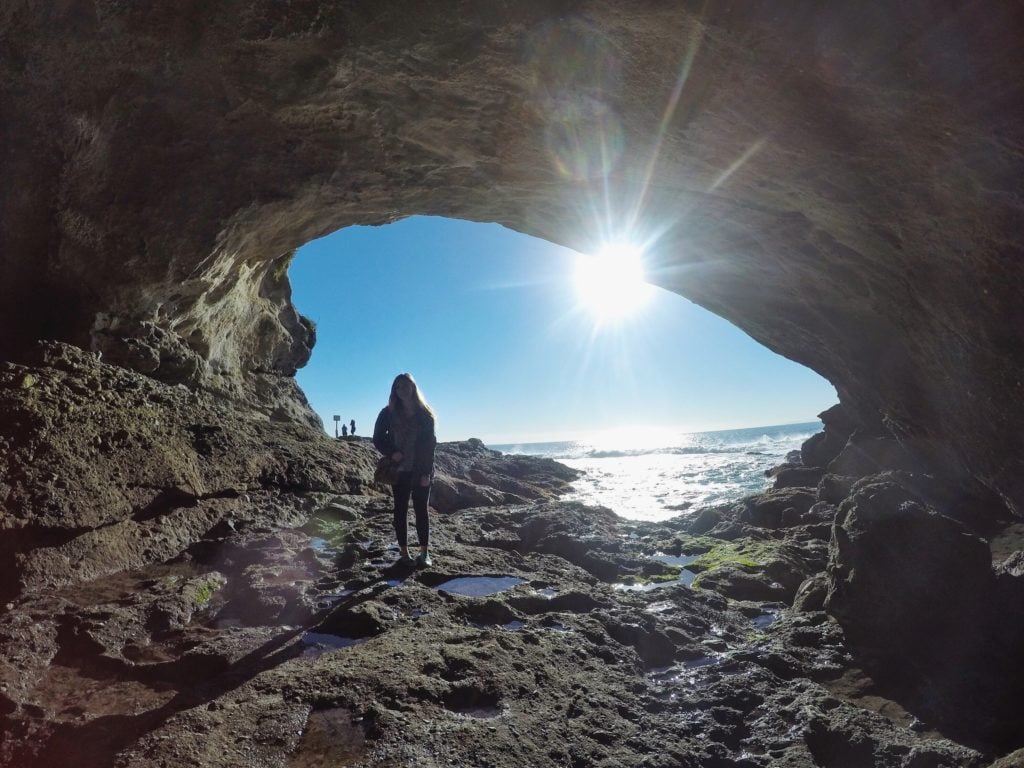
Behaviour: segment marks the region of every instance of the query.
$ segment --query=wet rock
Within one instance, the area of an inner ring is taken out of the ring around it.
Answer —
[[[891,437],[857,436],[853,435],[836,458],[827,464],[828,474],[842,476],[863,477],[876,474],[882,471],[902,470],[912,472],[922,472],[925,468],[924,462],[907,447]]]
[[[784,520],[790,525],[798,523],[802,514],[808,511],[816,500],[815,495],[806,488],[783,488],[744,500],[738,520],[749,525],[766,528],[778,528],[784,526]],[[786,513],[791,509],[793,513]]]
[[[610,621],[605,625],[610,636],[620,643],[631,646],[635,649],[643,664],[650,668],[669,664],[674,660],[676,652],[676,645],[668,635],[652,626],[650,621],[646,622],[647,626],[641,624]]]
[[[695,535],[701,535],[707,533],[723,521],[723,513],[721,509],[713,507],[706,507],[696,511],[685,519],[683,526],[686,531]]]
[[[1024,748],[1002,757],[989,765],[988,768],[1019,768],[1024,765]]]
[[[734,600],[759,601],[783,601],[787,599],[787,591],[783,585],[769,578],[759,569],[748,569],[741,565],[728,564],[717,567],[712,571],[700,575],[694,584],[702,589],[710,589]]]
[[[1006,623],[1007,610],[1022,603],[999,590],[987,543],[969,533],[960,523],[933,510],[903,486],[882,476],[856,484],[852,495],[840,506],[829,560],[827,609],[840,620],[850,640],[870,658],[872,671],[891,685],[904,688],[924,716],[960,733],[970,733],[989,742],[1013,747],[1016,739],[1009,690],[1017,688],[1024,672],[1014,656],[1001,654],[997,649],[1022,637],[1020,622]],[[968,648],[991,650],[983,659],[964,650]],[[961,659],[955,667],[949,665],[949,658]]]
[[[824,430],[805,441],[801,447],[801,458],[803,466],[821,468],[826,467],[842,452],[855,428],[856,423],[841,405],[837,404],[818,415],[824,426]]]
[[[821,477],[817,487],[817,498],[821,501],[838,506],[849,494],[853,486],[859,478],[848,476],[841,476],[827,473]]]
[[[478,439],[438,444],[435,458],[436,474],[431,493],[431,506],[443,513],[474,507],[522,503],[528,500],[552,499],[568,491],[571,483],[580,473],[550,459],[527,456],[507,456],[488,448]]]
[[[800,612],[811,612],[824,610],[828,589],[827,577],[823,574],[817,574],[806,579],[798,588],[793,601],[793,610]]]
[[[469,440],[439,444],[435,457],[436,470],[445,487],[444,508],[453,510],[476,506],[493,505],[497,503],[514,504],[529,500],[551,499],[569,490],[569,484],[579,476],[579,472],[550,459],[523,455],[506,455],[487,448],[478,438]],[[473,486],[482,489],[475,498]]]
[[[138,585],[109,583],[90,604],[81,588],[59,595],[65,629],[42,631],[39,638],[57,635],[56,656],[95,676],[130,675],[133,688],[107,680],[108,699],[89,687],[85,723],[61,720],[61,702],[29,676],[3,679],[21,682],[0,715],[14,745],[41,744],[36,754],[19,748],[20,763],[31,767],[75,742],[94,764],[198,763],[226,768],[244,759],[274,764],[330,759],[370,761],[374,765],[413,764],[441,756],[458,764],[504,765],[511,754],[519,764],[559,765],[572,758],[640,766],[669,755],[672,765],[701,766],[740,752],[815,765],[815,755],[842,755],[847,740],[865,744],[879,767],[896,768],[907,753],[886,744],[925,751],[954,765],[974,765],[972,753],[946,741],[927,741],[910,729],[835,700],[824,686],[850,668],[841,630],[822,613],[787,614],[778,602],[731,603],[716,593],[675,583],[646,592],[615,592],[581,567],[599,556],[619,569],[656,570],[644,548],[665,537],[682,536],[682,521],[628,525],[636,538],[624,537],[622,524],[607,511],[573,504],[545,503],[468,510],[435,518],[435,568],[422,572],[395,570],[379,542],[390,536],[389,510],[361,506],[360,523],[367,537],[344,567],[332,557],[307,558],[309,535],[304,529],[272,532],[241,531],[196,550],[205,558],[186,563],[192,570],[216,563],[227,582],[215,592],[222,605],[165,624],[157,632],[143,620],[145,603],[126,602],[123,622],[106,615]],[[311,605],[340,585],[358,580],[362,586],[331,601],[304,623],[267,610],[259,627],[238,626],[227,609],[245,594],[275,595],[274,573],[286,566],[320,570],[314,578],[288,579],[287,604]],[[478,598],[445,594],[435,587],[453,578],[498,573],[524,580],[511,589]],[[802,568],[796,541],[768,539],[743,544],[764,547],[758,581]],[[87,726],[100,714],[88,709],[108,700],[118,713],[136,713],[130,727],[101,735]],[[130,653],[142,670],[116,659],[117,638],[131,634]],[[35,670],[47,669],[54,650],[25,651]],[[32,743],[21,726],[30,706],[40,707]],[[191,578],[170,581],[184,598],[195,594]],[[1,627],[29,619],[17,607]],[[127,708],[126,693],[143,708]],[[162,714],[147,720],[145,706]]]
[[[989,551],[984,541],[970,536],[960,524],[921,504],[919,500],[895,483],[883,481],[862,484],[839,508],[829,562],[829,608],[859,641],[883,640],[895,657],[920,658],[923,653],[941,655],[947,650],[931,647],[952,615],[971,618],[979,594],[990,594],[993,583]]]
[[[841,452],[846,444],[846,438],[835,435],[826,431],[813,435],[804,442],[801,447],[801,458],[804,466],[818,468],[827,467]]]
[[[825,471],[819,467],[789,467],[781,470],[775,474],[774,489],[793,488],[816,488]]]
[[[439,512],[445,513],[472,507],[487,506],[496,506],[505,502],[508,494],[488,487],[484,487],[465,480],[438,475],[435,479],[431,489],[431,505]]]

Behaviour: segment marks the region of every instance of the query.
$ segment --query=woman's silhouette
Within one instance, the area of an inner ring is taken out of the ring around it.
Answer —
[[[400,551],[399,563],[406,565],[412,564],[408,551],[407,515],[410,496],[413,503],[420,553],[416,560],[417,567],[430,567],[428,504],[436,441],[434,413],[422,396],[411,374],[403,373],[394,378],[388,403],[380,412],[375,423],[372,443],[383,454],[391,457],[398,465],[398,482],[393,486],[394,506],[394,525]]]

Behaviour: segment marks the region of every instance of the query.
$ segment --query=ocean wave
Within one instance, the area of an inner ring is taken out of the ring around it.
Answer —
[[[586,459],[625,458],[654,455],[693,455],[731,453],[737,452],[734,448],[701,446],[687,446],[685,447],[647,448],[633,449],[593,449],[563,453],[552,457],[558,459]]]
[[[569,441],[538,443],[524,443],[495,446],[504,453],[525,454],[558,460],[583,460],[628,458],[661,455],[696,456],[703,455],[744,454],[752,456],[784,455],[787,451],[799,447],[802,442],[820,430],[820,426],[808,423],[788,426],[784,428],[756,428],[699,433],[691,433],[685,444],[667,445],[651,445],[632,447],[616,447],[581,441]]]
[[[767,456],[782,453],[791,448],[794,442],[794,438],[790,437],[784,439],[772,440],[770,445],[759,444],[755,446],[745,445],[705,445],[626,449],[600,449],[594,448],[559,452],[546,455],[557,460],[607,459],[618,458],[627,458],[658,455],[706,455],[739,454],[754,456]],[[799,436],[795,440],[801,441]]]

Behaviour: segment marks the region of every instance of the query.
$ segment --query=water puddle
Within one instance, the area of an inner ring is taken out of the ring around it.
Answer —
[[[654,667],[648,670],[648,675],[654,682],[662,682],[674,676],[678,671],[677,667],[673,665],[666,666]]]
[[[689,565],[699,559],[700,555],[685,555],[677,556],[669,555],[661,552],[657,552],[649,558],[664,563],[668,565],[684,567]]]
[[[505,591],[526,581],[522,578],[507,576],[473,576],[471,577],[461,577],[449,580],[437,586],[438,590],[446,593],[472,597],[482,597]]]
[[[780,613],[777,611],[773,611],[769,610],[756,616],[752,617],[751,621],[756,628],[760,630],[764,630],[780,618]]]
[[[679,575],[679,580],[687,586],[691,586],[697,574],[685,567],[699,559],[700,555],[685,555],[675,556],[666,554],[661,552],[657,552],[650,558],[668,565],[681,567]]]
[[[305,632],[299,641],[305,646],[301,654],[302,658],[317,658],[326,653],[352,647],[366,642],[370,638],[351,638],[327,633]]]
[[[636,584],[630,583],[620,582],[612,584],[612,588],[617,591],[628,592],[645,592],[663,586],[667,583],[675,583],[673,582],[651,583],[640,583]]]
[[[613,589],[618,591],[645,592],[681,583],[688,587],[690,587],[698,574],[685,567],[698,559],[700,555],[686,556],[678,556],[670,555],[660,552],[650,555],[650,559],[659,561],[667,565],[680,567],[678,579],[672,579],[665,581],[652,581],[636,583],[630,582],[621,582],[612,584]]]
[[[364,756],[365,752],[365,734],[359,724],[353,721],[351,713],[343,709],[332,709],[312,712],[308,719],[302,739],[295,751],[288,759],[287,768],[332,768],[345,765]]]
[[[329,608],[335,605],[345,598],[353,594],[353,590],[345,588],[342,589],[323,593],[316,597],[316,606],[321,610]]]
[[[558,589],[549,586],[538,590],[534,590],[534,593],[543,597],[548,600],[552,599],[557,596],[559,592]]]
[[[658,697],[664,700],[674,700],[675,696],[664,690],[666,686],[695,685],[702,670],[717,666],[725,661],[725,654],[714,654],[696,658],[685,662],[681,665],[675,665],[653,668],[648,671],[648,676],[655,687],[662,690],[662,694]]]
[[[684,570],[680,574],[680,578],[676,580],[637,583],[623,582],[614,583],[611,585],[614,590],[625,592],[647,592],[666,587],[677,585],[681,583],[688,587],[691,584],[695,575]],[[684,578],[684,574],[689,574],[689,579]]]
[[[675,608],[675,604],[668,601],[658,601],[648,605],[644,610],[647,613],[655,614],[664,612]]]
[[[684,662],[684,667],[688,669],[697,669],[705,667],[716,666],[722,663],[725,657],[723,655],[715,654],[697,658],[689,661]]]

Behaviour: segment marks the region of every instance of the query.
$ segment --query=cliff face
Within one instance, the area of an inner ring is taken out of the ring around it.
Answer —
[[[1020,54],[1024,13],[1018,4],[823,2],[783,10],[775,3],[613,2],[279,3],[262,0],[130,4],[68,0],[58,4],[8,3],[0,11],[0,271],[0,354],[15,360],[40,337],[70,341],[160,380],[211,390],[283,419],[309,417],[288,378],[308,358],[314,334],[291,305],[284,271],[288,252],[310,239],[351,224],[378,224],[421,213],[495,222],[585,251],[611,233],[649,242],[652,280],[729,319],[766,346],[825,375],[864,427],[884,427],[980,479],[1018,510],[1024,505],[1024,439],[1016,426],[1024,421],[1021,211],[1024,171]]]

